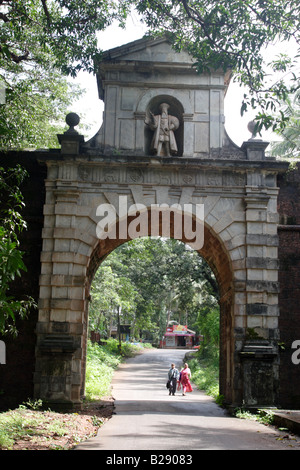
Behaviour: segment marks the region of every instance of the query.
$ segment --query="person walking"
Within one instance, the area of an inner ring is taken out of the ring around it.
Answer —
[[[177,381],[179,378],[179,372],[177,368],[175,368],[175,364],[173,363],[172,363],[168,373],[168,377],[170,385],[169,391],[169,395],[173,394],[172,395],[174,396],[176,391]]]
[[[180,374],[180,381],[182,388],[182,395],[185,396],[186,394],[186,392],[192,392],[193,390],[190,382],[191,376],[191,372],[189,368],[187,363],[185,363],[183,369],[181,369]]]

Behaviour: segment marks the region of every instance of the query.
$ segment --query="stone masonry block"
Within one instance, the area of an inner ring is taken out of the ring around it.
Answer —
[[[246,236],[246,243],[250,245],[261,245],[278,246],[278,236],[273,235],[256,234],[258,235],[250,234]]]
[[[85,276],[64,275],[54,275],[52,276],[51,277],[51,285],[56,286],[70,286],[68,287],[75,286],[83,286],[85,283]]]
[[[236,248],[235,248],[230,251],[230,257],[232,261],[233,262],[241,260],[244,260],[246,256],[246,247],[244,246],[240,246]]]
[[[276,316],[267,316],[263,318],[262,326],[270,331],[278,329],[278,315]]]
[[[73,216],[77,214],[77,205],[76,205],[72,203],[65,203],[60,202],[56,203],[54,210],[55,215],[59,216],[63,216],[67,215],[69,216]]]
[[[41,286],[40,289],[40,293],[39,298],[42,299],[49,299],[49,298],[51,295],[51,287],[48,285],[44,286]]]
[[[265,224],[258,222],[253,222],[249,223],[248,221],[247,226],[247,232],[248,236],[255,235],[261,235],[265,233]]]
[[[239,258],[241,259],[233,260],[232,261],[232,266],[233,270],[238,270],[245,269],[246,267],[246,262],[245,258]]]
[[[246,311],[247,315],[266,315],[268,311],[268,306],[269,305],[256,303],[257,304],[247,304],[246,307]]]
[[[77,323],[79,326],[83,327],[82,322],[83,324],[84,313],[84,309],[80,310],[71,309],[73,310],[67,310],[67,318],[70,323],[75,324]],[[74,327],[73,328],[74,330]]]
[[[235,270],[233,273],[234,280],[236,280],[245,281],[247,277],[246,270]]]
[[[264,274],[262,270],[258,269],[248,269],[247,272],[247,279],[251,281],[263,281],[264,279]]]
[[[247,292],[263,292],[278,293],[279,291],[279,286],[278,282],[262,281],[254,281],[248,280],[246,284],[246,288]]]
[[[242,234],[238,235],[237,235],[230,240],[225,242],[225,245],[228,251],[232,251],[233,249],[237,247],[244,246],[246,241],[246,235]]]
[[[67,322],[67,311],[63,309],[59,309],[57,308],[53,309],[52,307],[50,314],[50,321],[53,322]]]
[[[70,288],[66,287],[56,286],[52,286],[52,294],[53,298],[59,299],[60,298],[64,299],[68,297],[68,289]]]
[[[241,316],[246,315],[246,306],[243,304],[234,304],[233,313],[234,311],[234,316]]]
[[[258,315],[260,314],[256,315],[247,315],[247,327],[250,328],[262,328],[263,326],[263,319],[262,315]]]
[[[258,269],[276,269],[279,267],[279,263],[278,259],[269,258],[263,257],[248,257],[245,261],[246,266],[247,268]]]
[[[246,221],[249,222],[266,222],[267,220],[267,213],[266,211],[248,210],[246,212]]]
[[[62,280],[63,276],[69,275],[70,265],[69,263],[58,262],[54,262],[56,263],[53,263],[53,275],[58,277],[60,275]]]
[[[234,319],[235,324],[235,328],[242,329],[246,328],[246,318],[243,314],[242,316],[237,314]],[[239,349],[241,349],[242,346],[241,345]]]
[[[70,252],[53,252],[52,257],[52,261],[60,263],[60,262],[81,264],[85,266],[87,266],[86,265],[88,261],[88,257],[79,253],[72,251],[68,251]]]
[[[51,309],[56,309],[77,310],[84,311],[84,301],[82,300],[74,300],[66,298],[65,299],[59,298],[61,299],[51,299],[50,303]]]
[[[66,252],[71,251],[71,239],[55,239],[54,242],[54,246],[52,249],[53,251],[58,252]]]
[[[235,295],[234,299],[234,303],[240,305],[244,305],[246,302],[246,293],[244,292],[236,292]]]

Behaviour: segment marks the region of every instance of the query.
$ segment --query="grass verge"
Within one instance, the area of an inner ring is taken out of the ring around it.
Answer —
[[[29,400],[14,410],[0,413],[0,450],[68,450],[95,434],[101,425],[105,423],[111,416],[113,408],[113,402],[111,398],[111,382],[114,371],[126,357],[131,357],[139,351],[142,346],[147,347],[151,345],[143,345],[139,346],[123,343],[120,352],[118,342],[114,340],[109,340],[102,345],[88,342],[87,355],[86,382],[86,394],[83,411],[79,413],[59,413],[49,410],[42,410],[42,401]]]
[[[202,358],[197,356],[189,361],[189,366],[191,370],[193,383],[197,386],[199,390],[203,390],[207,395],[212,396],[215,400],[217,404],[222,405],[224,397],[219,393],[219,365],[218,358]]]

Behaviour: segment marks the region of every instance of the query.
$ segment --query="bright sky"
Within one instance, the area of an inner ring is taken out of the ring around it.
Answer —
[[[248,140],[251,136],[247,128],[248,123],[254,118],[256,112],[251,110],[241,117],[240,112],[244,91],[238,84],[231,82],[225,98],[225,127],[228,134],[235,144],[241,146],[244,141]],[[98,97],[96,77],[87,73],[80,73],[76,81],[85,88],[87,93],[83,99],[76,104],[76,109],[72,110],[81,116],[81,122],[87,124],[91,125],[91,129],[85,136],[85,141],[94,136],[101,126],[104,107],[102,102]],[[129,19],[127,28],[124,30],[115,26],[111,26],[103,32],[99,34],[99,45],[101,49],[106,50],[114,48],[136,40],[142,38],[145,32],[145,26],[140,22],[136,16],[132,15]],[[262,139],[268,141],[274,140],[274,135],[269,132],[262,132]],[[279,138],[275,136],[275,141]]]

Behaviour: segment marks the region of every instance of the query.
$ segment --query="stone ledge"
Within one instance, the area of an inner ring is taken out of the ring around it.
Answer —
[[[276,172],[284,172],[288,169],[289,163],[287,162],[269,160],[267,159],[259,161],[226,159],[211,159],[207,154],[207,158],[187,157],[163,157],[140,155],[133,155],[129,153],[126,155],[103,155],[97,150],[94,155],[82,153],[73,159],[74,163],[83,163],[87,165],[100,165],[113,167],[115,165],[132,165],[157,168],[162,167],[175,167],[191,169],[193,168],[200,169],[219,169],[223,168],[232,170],[232,171],[250,168],[255,169],[272,170]],[[43,154],[37,155],[39,162],[56,161],[62,161],[61,153],[51,153]]]
[[[67,335],[63,334],[58,335],[48,335],[43,338],[40,342],[39,346],[39,350],[44,354],[67,354],[65,353],[73,354],[78,348],[78,344],[76,344],[76,339],[72,336]]]
[[[276,410],[273,415],[273,423],[277,426],[288,428],[290,431],[296,434],[300,435],[300,411],[288,410]]]

